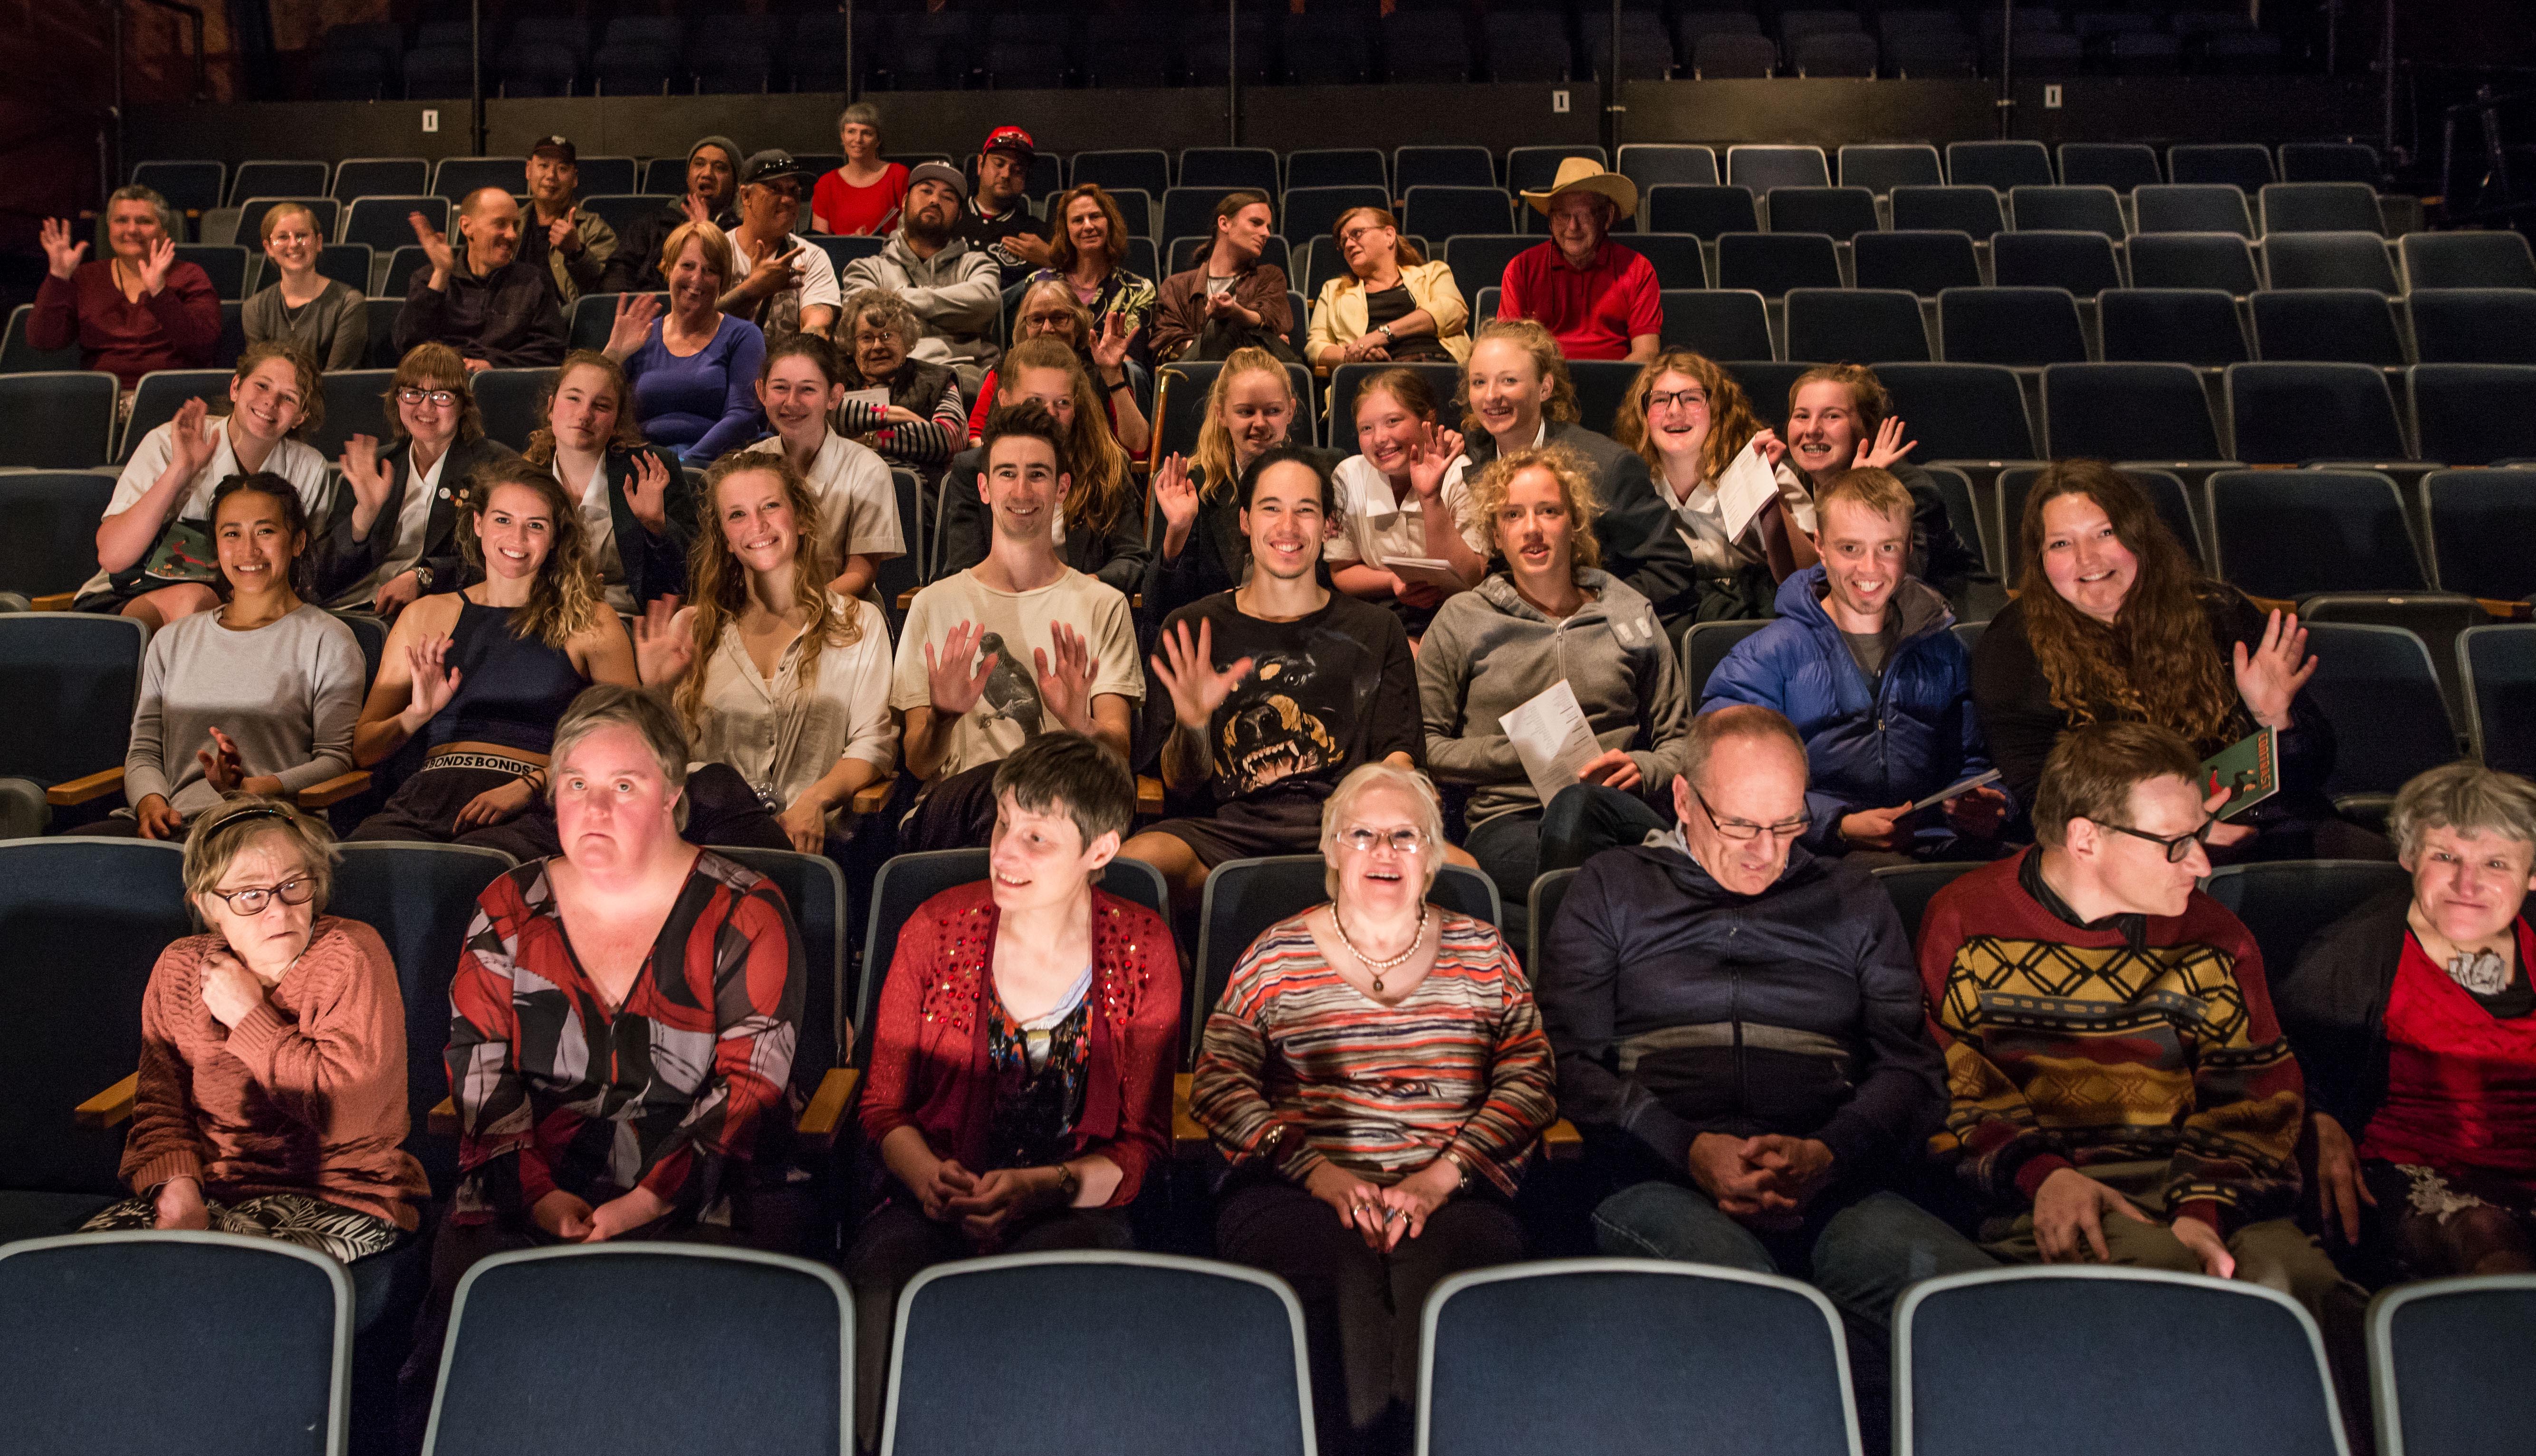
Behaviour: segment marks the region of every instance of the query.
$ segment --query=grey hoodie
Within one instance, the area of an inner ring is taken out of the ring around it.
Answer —
[[[999,351],[991,337],[1001,313],[1000,273],[991,255],[955,237],[927,259],[919,257],[908,244],[904,228],[889,237],[880,252],[851,262],[839,282],[848,300],[860,288],[879,288],[898,294],[918,318],[920,336],[910,354],[927,362],[993,364]]]
[[[1419,645],[1417,664],[1426,735],[1427,771],[1438,781],[1475,786],[1466,819],[1472,826],[1510,812],[1543,807],[1499,720],[1564,677],[1603,747],[1627,749],[1649,790],[1664,786],[1680,771],[1691,715],[1677,654],[1652,606],[1641,595],[1605,571],[1580,571],[1579,584],[1596,596],[1568,618],[1555,622],[1522,599],[1502,572],[1442,603]]]

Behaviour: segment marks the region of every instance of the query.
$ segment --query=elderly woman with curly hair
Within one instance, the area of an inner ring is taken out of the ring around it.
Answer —
[[[831,421],[839,433],[856,438],[893,465],[910,467],[928,479],[939,474],[965,438],[966,415],[958,373],[951,365],[915,358],[912,352],[920,335],[918,318],[903,298],[888,290],[871,288],[849,295],[837,327],[839,345],[851,378],[844,380],[850,395],[877,389],[886,392],[886,405],[851,397],[838,407]]]

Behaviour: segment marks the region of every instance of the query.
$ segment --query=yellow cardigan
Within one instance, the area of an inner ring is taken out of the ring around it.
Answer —
[[[1471,345],[1468,331],[1469,309],[1448,267],[1439,260],[1402,267],[1402,279],[1418,308],[1433,315],[1438,339],[1456,362],[1466,362]],[[1312,308],[1307,345],[1308,355],[1316,365],[1322,348],[1351,343],[1370,329],[1365,287],[1354,275],[1343,273],[1325,283]]]

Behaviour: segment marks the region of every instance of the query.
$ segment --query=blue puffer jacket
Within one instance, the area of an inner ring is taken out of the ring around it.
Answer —
[[[1837,826],[1843,814],[1912,801],[1992,767],[1970,696],[1969,654],[1952,632],[1953,618],[1942,598],[1916,578],[1905,578],[1889,609],[1900,613],[1900,637],[1878,684],[1870,686],[1822,603],[1824,572],[1818,564],[1787,578],[1776,595],[1777,619],[1739,643],[1710,674],[1699,711],[1742,703],[1767,707],[1790,719],[1807,745],[1811,782],[1807,801],[1812,823],[1803,841],[1816,853],[1839,853]],[[1918,819],[1923,825],[1914,854],[1943,853],[1952,839],[1934,808]]]

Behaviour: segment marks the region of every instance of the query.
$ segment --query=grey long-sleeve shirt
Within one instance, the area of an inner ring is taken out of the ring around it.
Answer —
[[[204,778],[195,754],[210,745],[214,726],[235,742],[248,777],[276,775],[285,791],[298,791],[352,770],[351,741],[363,692],[363,658],[350,628],[317,605],[305,604],[272,623],[246,632],[221,626],[217,611],[191,614],[154,635],[148,647],[125,769],[125,796],[134,805],[156,792],[188,818],[220,802],[221,793]]]
[[[1521,599],[1504,573],[1491,574],[1473,590],[1446,599],[1421,641],[1417,661],[1427,771],[1439,781],[1473,785],[1466,820],[1474,826],[1504,813],[1543,807],[1499,720],[1564,678],[1603,747],[1627,750],[1649,790],[1667,787],[1680,768],[1691,712],[1673,644],[1646,599],[1607,572],[1587,568],[1578,583],[1598,595],[1565,620],[1555,622]]]

